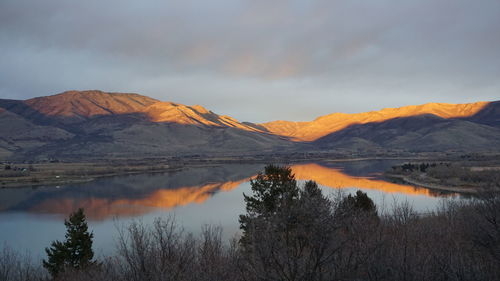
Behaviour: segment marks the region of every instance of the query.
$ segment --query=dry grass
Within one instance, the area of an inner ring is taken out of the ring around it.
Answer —
[[[407,163],[400,166],[393,167],[392,170],[385,174],[390,178],[398,178],[408,183],[436,189],[459,192],[470,193],[476,193],[480,192],[500,190],[500,165],[487,162],[475,162],[471,163],[462,161],[451,161],[453,162],[423,163]]]
[[[97,162],[79,163],[49,163],[27,164],[10,164],[10,169],[6,170],[6,165],[0,165],[0,186],[5,187],[18,187],[40,185],[55,185],[90,181],[96,178],[110,176],[138,173],[157,172],[176,170],[180,168],[179,166],[162,163],[151,163],[148,165],[144,163],[130,163],[125,161],[120,163]]]

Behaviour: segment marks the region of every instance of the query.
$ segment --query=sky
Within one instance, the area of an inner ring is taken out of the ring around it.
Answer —
[[[307,121],[332,112],[354,113],[431,102],[462,103],[480,101],[500,100],[500,0],[426,0],[405,1],[397,0],[178,0],[84,0],[0,0],[0,98],[24,99],[55,94],[68,90],[86,90],[95,89],[114,92],[134,92],[162,100],[191,105],[199,104],[219,114],[231,116],[241,121],[262,122],[276,120]]]

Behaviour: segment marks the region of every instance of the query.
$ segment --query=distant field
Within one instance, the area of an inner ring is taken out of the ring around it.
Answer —
[[[473,160],[429,161],[406,163],[400,166],[393,167],[391,170],[386,172],[386,177],[405,181],[411,184],[415,184],[430,188],[441,189],[446,189],[454,191],[467,193],[488,192],[500,190],[500,165],[499,160],[490,157],[482,161],[478,160]]]
[[[101,177],[118,175],[136,173],[141,173],[165,171],[179,169],[180,167],[166,164],[158,163],[150,165],[143,163],[129,163],[125,162],[120,164],[114,163],[94,162],[96,163],[52,163],[30,164],[8,164],[0,165],[0,183],[2,187],[15,187],[45,185],[54,185],[78,182],[90,181],[96,178]]]

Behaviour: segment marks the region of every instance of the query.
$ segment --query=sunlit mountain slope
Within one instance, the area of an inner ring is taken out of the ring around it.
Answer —
[[[422,105],[383,109],[379,111],[374,111],[354,114],[336,113],[319,117],[313,121],[307,122],[276,121],[260,124],[270,132],[276,134],[283,136],[287,136],[297,141],[313,141],[327,135],[341,130],[353,125],[381,122],[396,118],[417,116],[421,115],[430,114],[444,118],[460,118],[473,116],[487,106],[490,102],[476,102],[478,103],[462,104],[430,103]]]
[[[369,153],[393,150],[404,151],[485,151],[500,150],[500,102],[481,102],[466,104],[452,104],[434,103],[353,114],[336,113],[320,117],[310,122],[277,121],[260,124],[239,121],[231,117],[217,114],[199,105],[191,106],[161,101],[137,94],[111,93],[94,90],[90,91],[70,91],[55,95],[24,100],[0,100],[0,132],[0,158],[4,159],[11,156],[26,159],[39,158],[140,157],[208,153],[266,153],[313,150],[337,150]]]

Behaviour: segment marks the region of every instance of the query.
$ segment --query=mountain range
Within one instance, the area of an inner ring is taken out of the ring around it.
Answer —
[[[24,100],[14,100],[0,99],[0,159],[13,158],[34,159],[57,158],[134,157],[146,157],[206,154],[253,154],[300,151],[333,151],[377,153],[391,151],[429,152],[434,151],[452,151],[475,152],[500,151],[500,101],[463,104],[452,104],[434,103],[353,114],[338,113],[322,116],[308,122],[275,121],[259,124],[239,121],[229,116],[219,115],[199,105],[189,106],[171,102],[165,102],[137,94],[119,93],[109,93],[95,90],[91,91],[69,91],[55,95]]]

